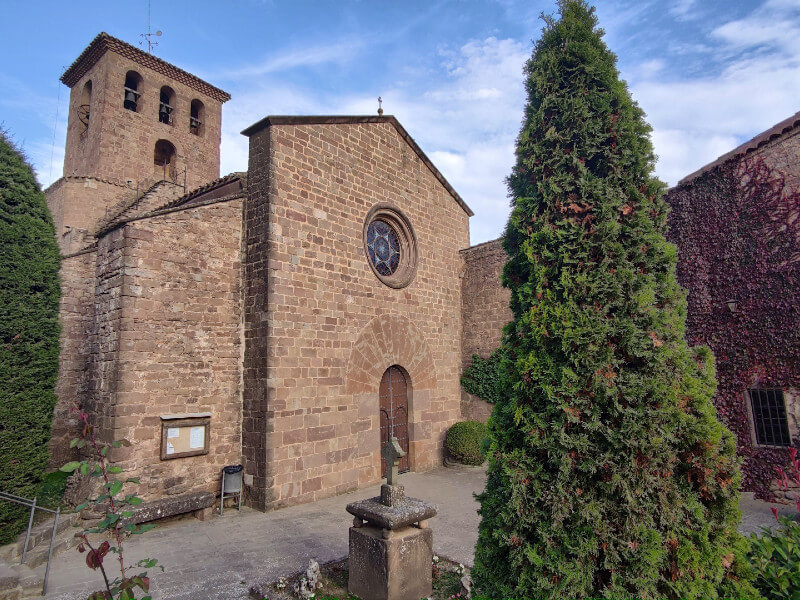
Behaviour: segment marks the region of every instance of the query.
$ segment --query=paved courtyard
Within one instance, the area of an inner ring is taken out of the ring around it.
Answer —
[[[126,556],[131,562],[146,557],[156,558],[167,567],[164,573],[153,572],[153,600],[245,599],[252,584],[290,574],[305,568],[310,557],[324,563],[347,555],[348,531],[352,518],[345,512],[345,505],[355,500],[377,495],[380,487],[374,487],[317,502],[264,513],[245,508],[240,513],[232,509],[205,522],[188,517],[166,523],[140,537],[133,538],[127,546]],[[446,468],[439,468],[425,473],[410,473],[400,477],[408,495],[422,498],[438,504],[440,512],[431,522],[435,552],[471,566],[479,519],[473,493],[483,490],[486,472],[479,470],[460,471]],[[84,600],[88,592],[99,590],[100,574],[87,568],[82,554],[70,549],[55,558],[51,570],[48,600]],[[744,532],[757,531],[760,526],[774,524],[768,504],[745,497],[742,502]]]

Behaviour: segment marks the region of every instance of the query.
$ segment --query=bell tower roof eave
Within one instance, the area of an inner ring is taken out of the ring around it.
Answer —
[[[106,52],[112,51],[150,69],[182,83],[203,94],[222,103],[231,99],[230,94],[190,73],[155,56],[133,46],[106,33],[100,32],[63,74],[60,79],[64,84],[71,88],[98,62]]]

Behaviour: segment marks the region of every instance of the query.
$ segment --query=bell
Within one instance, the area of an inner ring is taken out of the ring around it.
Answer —
[[[129,102],[134,104],[137,102],[137,98],[136,93],[130,90],[128,90],[127,92],[126,90],[125,98],[126,102]]]

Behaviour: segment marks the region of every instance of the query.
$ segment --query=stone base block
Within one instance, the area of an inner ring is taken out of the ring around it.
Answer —
[[[211,519],[213,515],[213,507],[207,507],[200,509],[193,512],[194,517],[201,521],[207,521]]]
[[[364,600],[416,600],[430,596],[432,592],[432,531],[411,526],[391,531],[365,525],[361,527],[351,527],[349,534],[349,573],[348,592]]]

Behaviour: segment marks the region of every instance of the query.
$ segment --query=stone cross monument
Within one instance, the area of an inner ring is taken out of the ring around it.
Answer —
[[[386,461],[388,469],[387,474],[387,485],[392,486],[394,482],[398,477],[398,470],[399,460],[405,456],[406,454],[399,445],[399,441],[396,437],[392,437],[382,449],[381,454]]]
[[[437,507],[415,498],[406,497],[403,486],[397,484],[399,460],[405,455],[396,437],[391,437],[380,452],[387,462],[387,483],[381,486],[381,496],[347,505],[346,510],[356,518],[349,532],[349,573],[348,592],[364,600],[415,600],[429,596],[432,592],[432,532],[426,521],[437,514]]]

